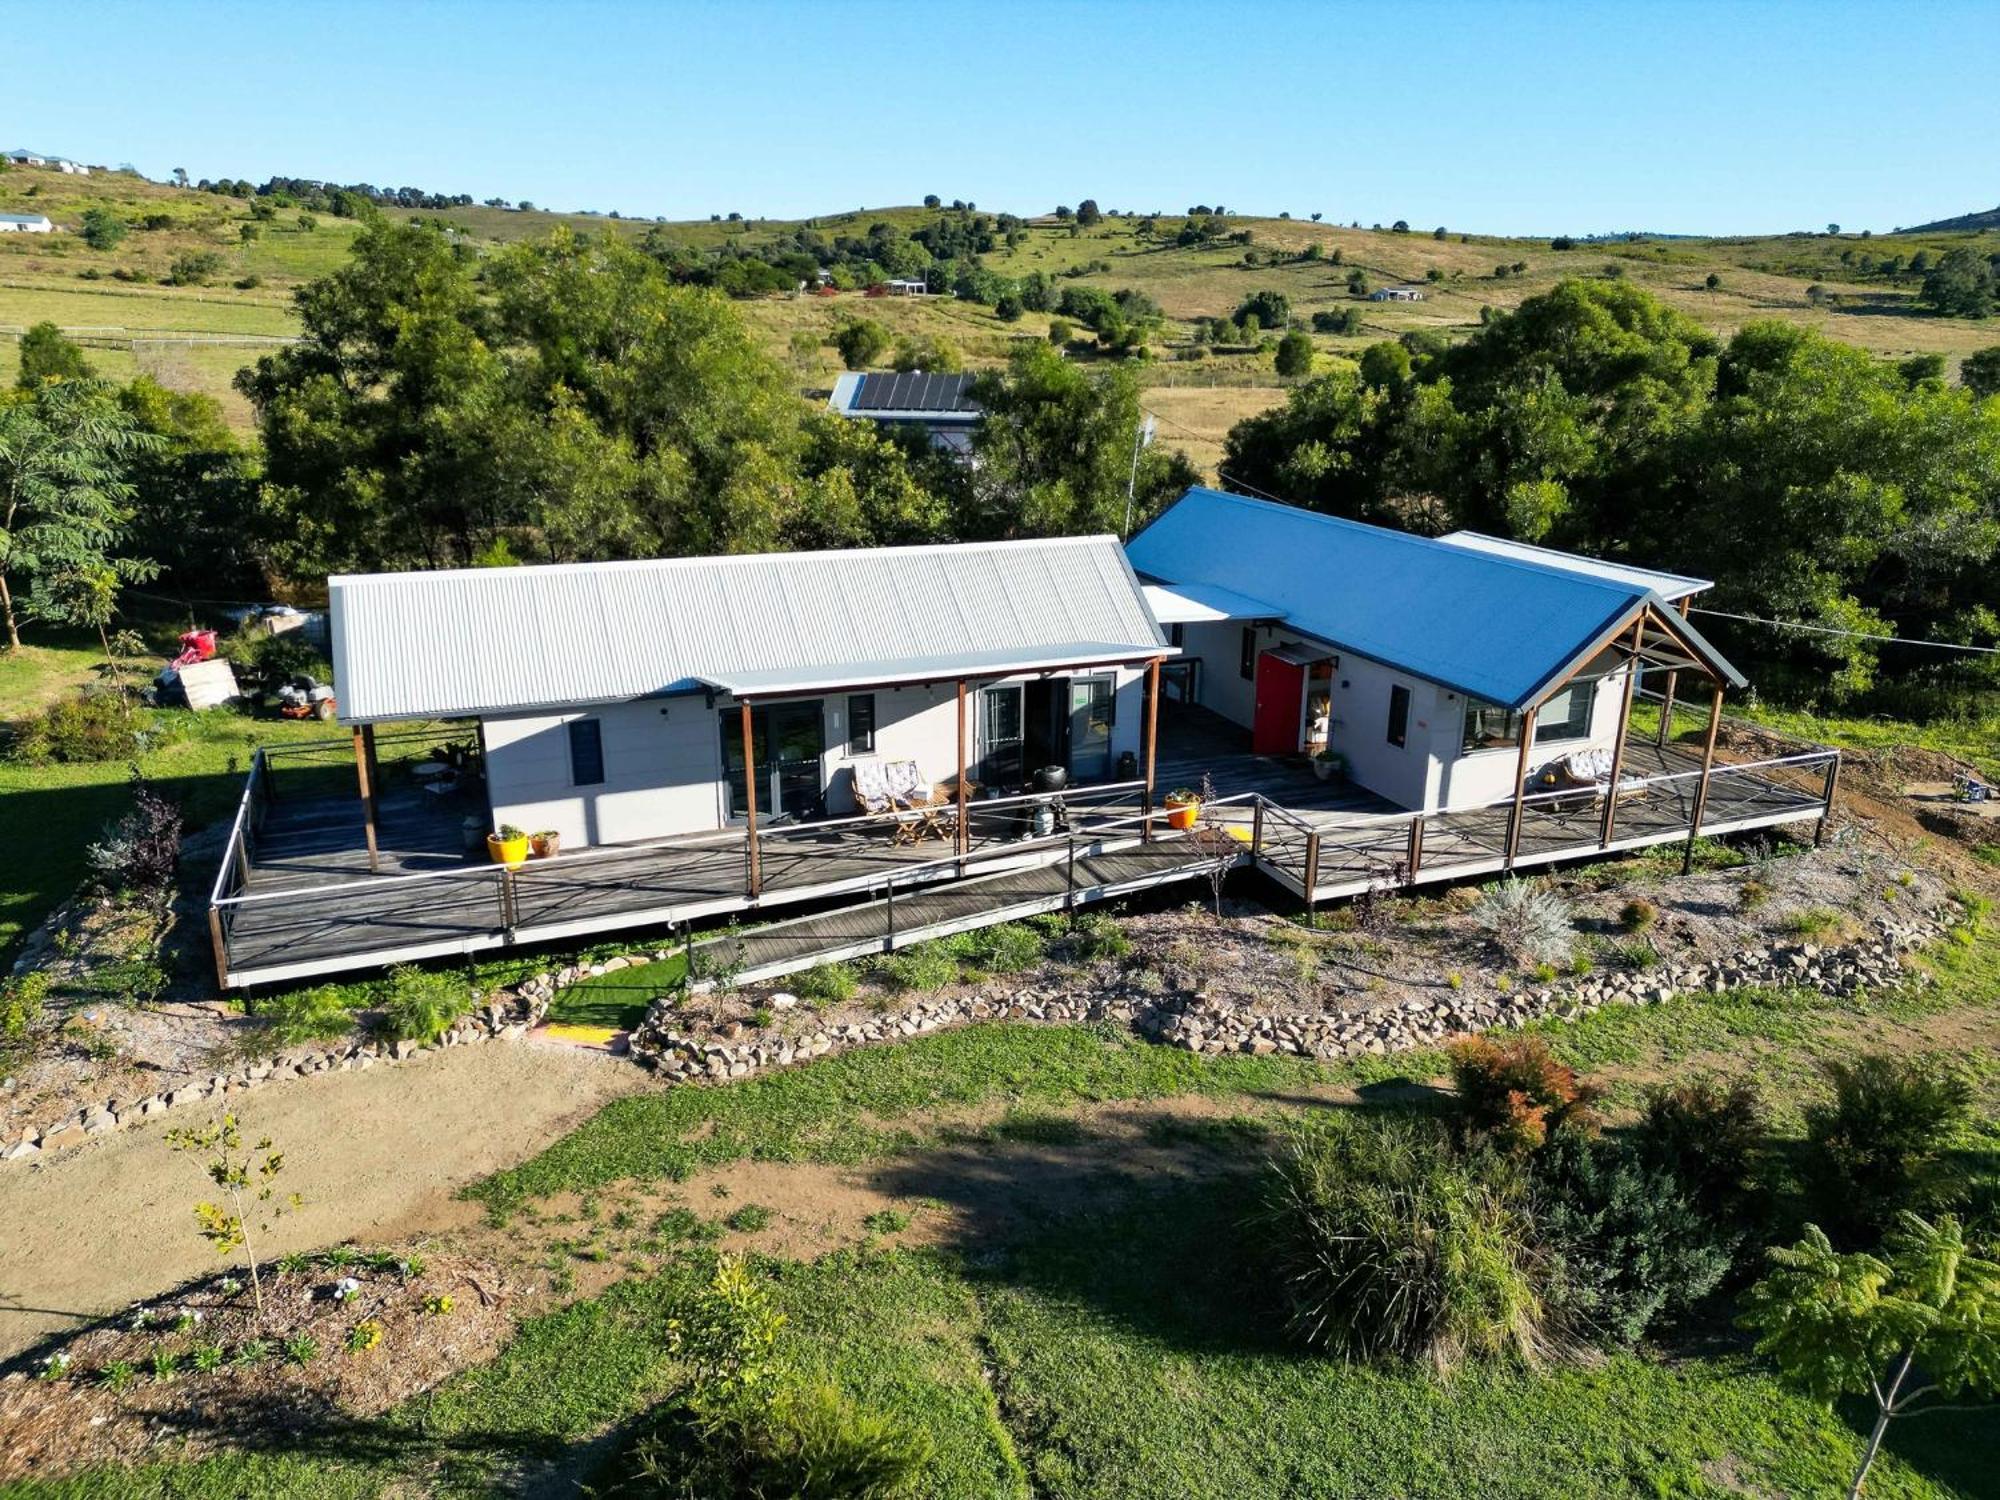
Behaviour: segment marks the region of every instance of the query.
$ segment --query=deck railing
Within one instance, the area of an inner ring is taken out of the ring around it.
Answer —
[[[1108,846],[1167,838],[1165,812],[1145,806],[1145,784],[1136,781],[968,801],[961,831],[953,805],[936,807],[932,842],[896,841],[910,814],[872,814],[759,827],[754,877],[747,830],[737,829],[637,846],[599,846],[519,866],[475,865],[257,889],[258,836],[274,793],[273,761],[325,750],[296,746],[255,753],[211,893],[209,917],[219,974],[282,965],[288,943],[310,939],[319,951],[340,950],[339,934],[352,934],[351,952],[450,952],[455,937],[483,945],[523,929],[549,938],[837,895],[875,894],[891,903],[916,886],[1061,859],[1070,903],[1078,891],[1076,861]],[[1191,862],[1248,860],[1294,884],[1309,904],[1329,896],[1534,863],[1686,835],[1690,846],[1703,829],[1786,819],[1816,819],[1823,835],[1838,773],[1838,751],[1813,751],[1709,769],[1673,771],[1630,780],[1618,798],[1615,836],[1602,839],[1601,796],[1588,790],[1535,791],[1516,802],[1511,798],[1437,811],[1305,816],[1256,792],[1221,797],[1205,806],[1197,838],[1173,840]],[[254,918],[250,963],[235,963],[239,924]]]

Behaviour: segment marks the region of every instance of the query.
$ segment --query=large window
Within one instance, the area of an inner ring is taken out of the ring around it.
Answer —
[[[1480,750],[1518,745],[1521,721],[1521,715],[1499,705],[1468,699],[1466,704],[1462,750],[1467,753]]]
[[[1400,684],[1391,687],[1387,729],[1387,743],[1397,747],[1404,747],[1406,743],[1411,696],[1410,689]]]
[[[872,754],[875,750],[875,698],[873,694],[850,695],[847,700],[848,725],[847,750],[850,755]]]
[[[579,786],[601,784],[605,779],[600,720],[592,719],[576,719],[567,724],[568,742],[572,785]]]
[[[1567,741],[1588,738],[1590,731],[1590,724],[1595,695],[1595,683],[1585,682],[1574,684],[1544,702],[1537,715],[1535,733],[1536,743]]]

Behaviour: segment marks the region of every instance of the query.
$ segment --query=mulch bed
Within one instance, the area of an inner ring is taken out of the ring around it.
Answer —
[[[387,1409],[494,1355],[511,1331],[525,1288],[509,1286],[492,1263],[449,1254],[408,1260],[397,1254],[335,1250],[262,1267],[265,1309],[259,1317],[246,1276],[239,1270],[204,1277],[9,1362],[0,1378],[0,1482],[103,1463],[135,1461],[170,1442],[182,1457],[226,1447],[285,1447]],[[196,1367],[202,1351],[219,1350],[219,1365],[209,1371]],[[371,1347],[359,1348],[354,1330],[379,1329]]]

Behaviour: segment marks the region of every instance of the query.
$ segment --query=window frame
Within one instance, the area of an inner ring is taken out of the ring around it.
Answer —
[[[1391,684],[1386,730],[1388,744],[1398,748],[1407,748],[1409,722],[1413,696],[1410,688],[1403,684]]]
[[[847,722],[846,753],[850,756],[875,754],[877,741],[876,695],[872,692],[848,695],[846,703]],[[865,716],[866,733],[859,732],[858,726]]]
[[[568,719],[565,724],[570,783],[572,787],[600,786],[607,781],[602,720],[593,716]],[[596,765],[595,777],[586,778],[579,775],[578,748],[580,730],[587,730]]]
[[[1597,685],[1595,681],[1576,681],[1544,702],[1538,709],[1535,730],[1535,743],[1571,743],[1590,738],[1595,709]],[[1560,720],[1549,719],[1546,712],[1558,698],[1568,698],[1570,711]],[[1580,724],[1576,721],[1575,709],[1580,704],[1582,711]]]
[[[1465,700],[1461,721],[1461,756],[1518,748],[1523,720],[1523,714],[1497,704],[1467,696]],[[1501,737],[1484,744],[1475,742],[1471,726],[1475,715],[1504,715]]]

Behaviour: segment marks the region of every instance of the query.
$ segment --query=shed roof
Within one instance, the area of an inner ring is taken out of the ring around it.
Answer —
[[[343,721],[355,722],[545,710],[711,688],[746,694],[804,693],[840,685],[930,680],[962,673],[987,675],[1161,655],[1170,652],[1115,538],[1103,537],[335,577],[329,584],[334,664]]]
[[[1219,491],[1194,487],[1130,541],[1127,554],[1140,575],[1175,586],[1209,585],[1270,602],[1288,626],[1334,645],[1482,700],[1522,708],[1596,652],[1651,604],[1702,662],[1740,686],[1744,679],[1640,579],[1427,538]]]

